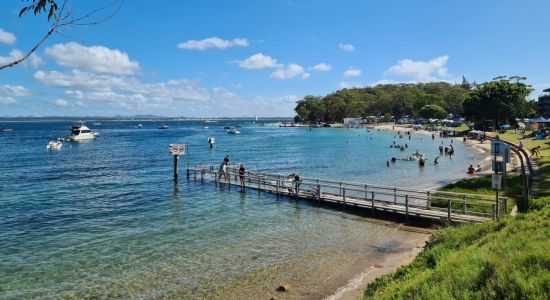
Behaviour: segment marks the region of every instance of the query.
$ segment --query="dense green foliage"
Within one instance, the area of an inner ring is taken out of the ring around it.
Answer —
[[[502,76],[481,84],[470,84],[465,78],[461,85],[443,82],[423,83],[391,84],[360,88],[343,89],[322,97],[316,96],[306,96],[297,102],[295,110],[300,122],[341,122],[343,118],[350,117],[384,116],[386,120],[406,116],[430,118],[446,118],[449,113],[453,115],[463,115],[481,125],[490,125],[498,126],[503,123],[512,122],[517,117],[527,117],[534,113],[534,101],[528,101],[527,98],[532,89],[524,83],[525,77],[506,77]]]
[[[441,106],[434,104],[427,104],[422,107],[419,112],[419,115],[424,118],[433,118],[442,119],[446,117],[448,115],[445,109],[444,110]]]
[[[340,122],[347,117],[366,117],[371,115],[380,116],[394,116],[398,118],[406,115],[418,117],[423,107],[434,104],[443,110],[429,111],[441,117],[446,117],[447,112],[457,115],[461,114],[463,109],[463,103],[467,96],[469,86],[451,84],[443,82],[435,82],[433,83],[403,84],[392,84],[361,88],[343,89],[322,97],[307,96],[297,102],[295,110],[301,122]]]
[[[464,103],[464,114],[470,119],[477,122],[492,122],[496,128],[501,124],[508,122],[518,117],[523,117],[529,115],[532,107],[527,100],[528,95],[531,93],[532,89],[523,82],[524,77],[498,77],[495,80],[481,84],[472,89]]]
[[[550,299],[550,213],[549,198],[536,200],[538,210],[515,217],[509,216],[498,221],[451,227],[434,234],[421,254],[409,265],[401,267],[394,273],[379,278],[369,286],[364,295],[364,299]]]

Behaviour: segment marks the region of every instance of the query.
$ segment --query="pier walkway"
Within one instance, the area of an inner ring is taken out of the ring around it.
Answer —
[[[244,177],[244,188],[312,201],[316,201],[320,203],[339,204],[345,206],[359,207],[369,209],[374,213],[378,211],[383,211],[403,215],[407,221],[411,217],[415,217],[450,222],[482,222],[493,219],[506,212],[507,204],[507,198],[488,195],[467,194],[428,190],[420,190],[329,180],[324,180],[313,178],[301,178],[300,182],[296,182],[289,175],[274,174],[256,171],[246,171]],[[229,165],[227,177],[218,170],[219,164],[204,164],[189,168],[188,175],[196,179],[213,181],[217,184],[241,185],[237,165]]]

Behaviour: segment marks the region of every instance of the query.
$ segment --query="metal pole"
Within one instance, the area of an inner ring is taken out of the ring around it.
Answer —
[[[179,155],[173,155],[174,157],[174,181],[177,181],[178,179],[178,167]]]

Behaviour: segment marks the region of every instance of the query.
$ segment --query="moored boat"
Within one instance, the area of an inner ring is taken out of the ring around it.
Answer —
[[[99,134],[99,133],[93,131],[84,124],[86,123],[82,121],[81,120],[80,125],[74,126],[71,127],[71,134],[65,138],[68,140],[71,141],[77,141],[92,140],[96,138]]]

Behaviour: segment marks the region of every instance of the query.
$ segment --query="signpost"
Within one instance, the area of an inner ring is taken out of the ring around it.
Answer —
[[[491,154],[493,157],[492,166],[492,170],[495,172],[492,177],[492,187],[496,193],[496,199],[497,217],[499,213],[499,201],[498,194],[502,187],[502,174],[506,174],[506,163],[510,163],[510,147],[504,143],[498,140],[491,140]],[[500,156],[500,160],[498,159]]]
[[[177,181],[178,177],[178,169],[179,155],[184,155],[185,153],[185,145],[181,144],[169,144],[169,152],[174,158],[174,181]]]

